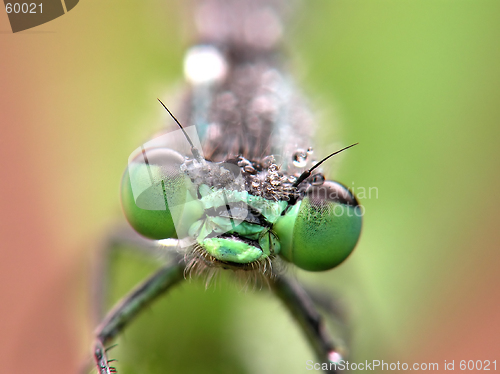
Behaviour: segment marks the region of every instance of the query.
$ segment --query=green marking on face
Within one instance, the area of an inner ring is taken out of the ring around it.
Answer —
[[[203,248],[211,255],[220,261],[244,264],[250,263],[258,260],[263,256],[263,252],[259,248],[238,240],[223,238],[208,238],[203,241]]]
[[[278,220],[287,203],[283,201],[271,201],[261,197],[251,195],[246,191],[236,191],[211,188],[206,185],[200,185],[199,190],[201,197],[200,201],[205,209],[220,209],[227,210],[231,217],[221,216],[205,216],[197,222],[193,223],[189,232],[206,251],[219,260],[229,262],[248,263],[263,259],[273,254],[279,253],[280,245],[277,235],[267,227],[259,224],[246,221],[249,212],[248,207],[241,207],[237,203],[244,203],[262,215],[270,225]],[[229,238],[214,238],[209,236],[214,233],[226,233],[235,235],[245,239],[255,241],[255,245]]]
[[[280,217],[282,211],[287,205],[287,201],[271,201],[259,196],[250,195],[247,191],[236,191],[223,188],[219,189],[211,188],[204,184],[199,187],[199,192],[202,197],[200,200],[202,203],[205,209],[222,207],[227,204],[243,202],[254,209],[258,211],[265,217],[268,222],[273,223]]]
[[[259,239],[259,244],[263,251],[266,256],[268,256],[272,253],[277,255],[280,251],[281,247],[280,241],[276,234],[273,231],[269,230],[265,230],[267,231],[263,231]]]

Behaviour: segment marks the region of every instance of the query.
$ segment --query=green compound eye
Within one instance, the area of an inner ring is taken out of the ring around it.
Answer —
[[[362,211],[354,195],[345,187],[337,182],[325,181],[322,185],[309,187],[304,198],[296,204],[282,217],[276,223],[273,228],[279,237],[281,244],[281,250],[280,255],[288,261],[305,270],[314,271],[321,271],[328,270],[338,265],[346,259],[353,250],[359,238],[362,224]]]
[[[172,150],[164,148],[157,148],[138,153],[130,162],[122,178],[121,191],[122,206],[126,217],[131,226],[140,234],[151,239],[161,239],[182,237],[186,235],[190,225],[201,217],[203,211],[195,198],[196,194],[193,190],[191,181],[180,171],[179,167],[184,162],[184,158],[178,153]]]

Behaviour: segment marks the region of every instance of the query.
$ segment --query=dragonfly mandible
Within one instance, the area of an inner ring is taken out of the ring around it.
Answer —
[[[122,182],[121,194],[123,210],[129,223],[141,237],[119,237],[114,240],[130,242],[138,247],[174,253],[172,262],[163,266],[133,290],[107,314],[97,329],[93,354],[99,373],[111,374],[117,371],[105,348],[147,305],[189,276],[206,276],[208,280],[218,271],[230,271],[236,276],[270,288],[294,316],[321,362],[338,363],[345,355],[330,337],[310,295],[285,271],[289,265],[310,271],[326,271],[342,263],[356,246],[361,232],[362,214],[355,196],[343,184],[325,179],[318,167],[330,157],[350,147],[335,152],[318,162],[313,157],[311,138],[314,123],[311,114],[289,76],[283,72],[280,47],[287,4],[284,0],[207,0],[198,2],[194,8],[199,42],[187,51],[184,66],[188,86],[182,106],[178,111],[179,119],[165,106],[175,126],[138,147],[131,155]]]

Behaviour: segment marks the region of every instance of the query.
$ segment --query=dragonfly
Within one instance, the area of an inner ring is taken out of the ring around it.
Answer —
[[[280,299],[300,326],[320,362],[339,364],[347,353],[335,344],[318,309],[314,295],[304,289],[287,271],[290,266],[313,272],[330,270],[344,261],[355,248],[361,232],[362,210],[354,194],[342,184],[325,178],[319,167],[329,158],[353,146],[346,147],[316,161],[311,144],[314,121],[304,99],[283,67],[283,57],[280,52],[289,4],[283,0],[207,0],[196,2],[193,10],[196,22],[198,41],[186,53],[184,67],[187,87],[182,104],[175,116],[161,100],[174,125],[137,148],[131,155],[122,180],[121,197],[124,213],[130,225],[139,235],[122,235],[113,239],[147,251],[152,250],[171,253],[170,260],[136,287],[110,310],[96,329],[93,356],[99,374],[116,373],[118,368],[109,355],[108,348],[138,314],[158,298],[189,277],[206,277],[208,286],[212,277],[222,271],[230,272],[236,279],[268,288]]]

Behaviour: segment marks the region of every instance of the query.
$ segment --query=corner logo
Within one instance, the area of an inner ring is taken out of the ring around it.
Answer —
[[[22,0],[4,0],[5,7],[13,33],[29,29],[50,21],[63,15],[68,12],[76,6],[79,0],[38,0],[31,2],[29,0],[25,2]]]

